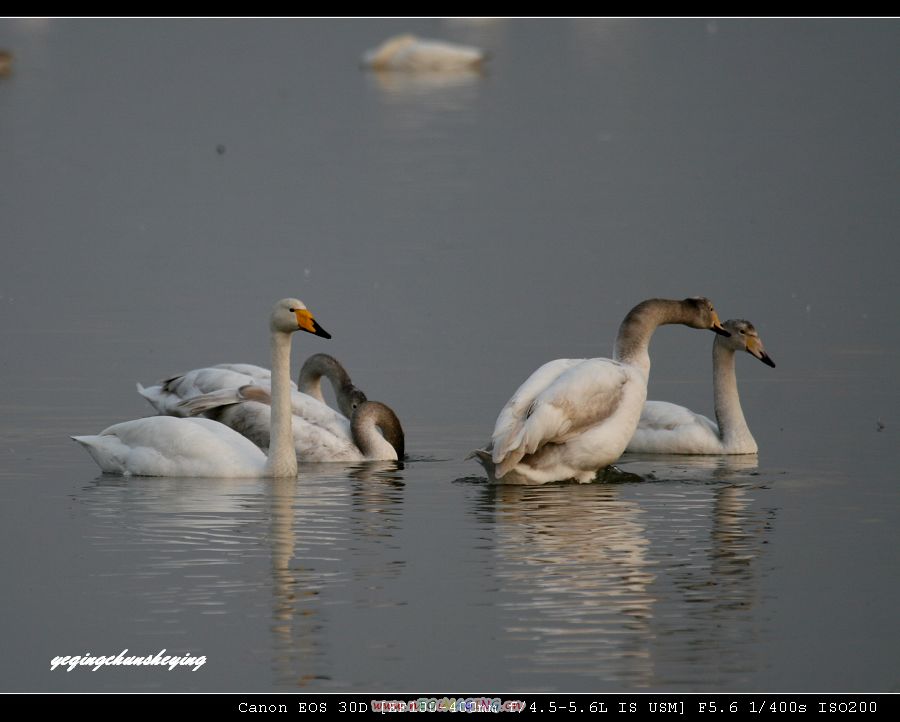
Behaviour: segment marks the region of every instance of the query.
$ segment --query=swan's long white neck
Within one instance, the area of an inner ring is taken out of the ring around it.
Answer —
[[[683,323],[690,318],[690,313],[682,301],[662,299],[649,299],[635,306],[626,316],[619,328],[614,348],[613,359],[637,367],[648,377],[650,369],[649,345],[652,335],[659,325]]]
[[[719,429],[719,435],[725,451],[732,453],[756,453],[758,448],[746,422],[740,403],[735,368],[735,349],[729,347],[717,338],[713,346],[713,373],[715,413]]]
[[[266,468],[267,475],[278,478],[283,477],[296,477],[298,469],[292,429],[292,420],[290,360],[291,334],[273,329],[271,334],[271,407],[270,443]]]

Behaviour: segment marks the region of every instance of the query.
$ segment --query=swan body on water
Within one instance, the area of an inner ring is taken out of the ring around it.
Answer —
[[[766,352],[753,324],[744,320],[730,319],[722,325],[731,333],[730,337],[717,336],[713,345],[713,368],[714,400],[717,423],[684,407],[661,401],[646,401],[637,428],[627,448],[628,452],[664,454],[756,454],[758,448],[744,417],[739,398],[735,370],[735,352],[744,350],[770,367],[776,366]]]
[[[292,421],[293,442],[298,460],[306,462],[350,462],[370,460],[403,460],[405,443],[403,429],[397,416],[386,404],[366,400],[353,409],[350,420],[316,400],[323,412],[314,418],[310,414],[294,415]],[[267,448],[270,442],[271,426],[270,395],[264,387],[249,385],[234,389],[224,389],[189,399],[182,403],[182,410],[189,414],[210,414],[218,421],[243,435],[261,448]]]
[[[365,53],[362,61],[364,66],[374,70],[430,72],[449,72],[475,69],[482,64],[486,56],[484,52],[477,48],[438,40],[422,39],[410,34],[392,37],[378,47]]]
[[[304,304],[297,299],[287,298],[276,303],[270,317],[271,374],[270,441],[268,456],[248,439],[224,425],[210,419],[188,419],[159,416],[129,421],[113,425],[96,435],[71,437],[86,449],[104,472],[128,475],[155,476],[262,477],[297,477],[297,461],[293,442],[291,404],[290,358],[291,334],[301,330],[326,338],[331,336],[319,326]]]
[[[679,324],[727,335],[711,302],[703,297],[682,300],[649,299],[637,305],[627,314],[618,331],[613,358],[559,359],[543,365],[522,384],[498,415],[489,447],[472,453],[485,468],[490,479],[510,483],[535,484],[573,479],[583,483],[592,481],[600,469],[615,462],[623,453],[637,426],[646,397],[650,365],[648,349],[651,336],[657,327],[664,324]]]
[[[224,425],[206,418],[178,418],[170,416],[156,416],[117,423],[105,429],[95,436],[73,436],[72,438],[84,446],[100,467],[104,473],[141,476],[229,477],[261,477],[267,460],[264,452],[251,441]]]

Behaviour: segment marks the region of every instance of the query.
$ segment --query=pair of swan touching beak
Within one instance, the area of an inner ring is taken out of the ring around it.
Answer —
[[[108,427],[98,435],[72,437],[86,448],[104,472],[148,476],[259,477],[296,477],[298,461],[334,461],[395,460],[404,458],[404,434],[398,418],[388,406],[368,399],[334,358],[320,353],[310,358],[301,371],[298,391],[290,379],[291,334],[300,330],[330,339],[302,302],[296,299],[283,299],[274,306],[270,320],[272,371],[246,364],[222,364],[169,378],[148,389],[138,385],[138,391],[163,415],[125,422]],[[324,404],[321,389],[321,376],[328,377],[335,389],[340,413]]]
[[[691,298],[679,301],[652,298],[637,305],[626,316],[619,329],[612,359],[559,359],[543,365],[522,384],[499,414],[489,446],[472,453],[493,480],[529,484],[566,480],[588,482],[625,452],[700,454],[754,454],[758,449],[740,409],[734,366],[735,351],[744,350],[774,368],[752,323],[731,319],[723,325],[709,299]],[[300,391],[295,390],[290,379],[290,338],[298,329],[329,338],[298,299],[284,299],[275,305],[271,318],[272,372],[248,365],[222,365],[173,377],[140,392],[162,413],[188,417],[159,416],[113,425],[97,436],[77,437],[105,472],[160,476],[296,476],[298,459],[324,461],[403,458],[403,437],[399,422],[388,406],[368,401],[335,360],[320,354],[308,361],[300,375]],[[675,404],[646,400],[650,363],[648,348],[653,331],[663,324],[680,324],[718,333],[713,347],[715,407],[718,424]],[[321,402],[321,376],[332,380],[343,416]],[[212,418],[192,418],[202,412]]]

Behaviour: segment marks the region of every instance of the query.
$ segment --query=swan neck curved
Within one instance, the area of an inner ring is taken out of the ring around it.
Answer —
[[[377,402],[365,402],[357,408],[351,421],[351,433],[354,442],[365,457],[372,459],[403,459],[405,442],[402,428],[395,414],[386,406]]]
[[[325,403],[321,386],[323,376],[328,379],[338,399],[347,395],[349,389],[353,388],[351,378],[342,365],[333,357],[327,354],[316,354],[308,358],[301,369],[298,384],[299,390]]]
[[[719,436],[726,451],[746,453],[756,453],[757,446],[745,419],[740,402],[735,369],[735,351],[717,338],[713,345],[713,374],[715,413],[719,429]]]
[[[640,303],[630,311],[620,325],[615,343],[613,359],[638,367],[648,376],[650,368],[649,345],[652,335],[658,326],[666,324],[683,323],[689,319],[689,312],[681,301],[662,299],[650,299]]]
[[[292,417],[290,367],[290,352],[291,336],[286,333],[273,330],[271,336],[271,410],[270,443],[266,468],[267,475],[278,478],[297,476],[297,462],[292,430]]]
[[[321,386],[322,374],[312,374],[308,373],[307,367],[304,365],[298,380],[298,390],[324,403],[325,403]]]

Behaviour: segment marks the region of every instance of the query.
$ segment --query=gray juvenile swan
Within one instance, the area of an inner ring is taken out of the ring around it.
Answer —
[[[249,440],[221,423],[208,419],[188,419],[159,416],[129,421],[114,425],[94,436],[71,437],[85,447],[104,472],[140,476],[259,477],[296,477],[298,469],[292,434],[290,362],[291,335],[299,329],[326,338],[331,338],[317,323],[301,301],[289,298],[276,303],[270,316],[271,378],[271,441],[268,456]]]
[[[711,302],[703,297],[682,300],[648,299],[634,307],[626,316],[619,329],[612,358],[560,359],[544,364],[522,384],[498,415],[489,447],[472,453],[486,469],[490,478],[506,482],[532,484],[572,479],[584,483],[593,480],[598,470],[616,461],[624,451],[636,428],[646,397],[650,363],[648,348],[652,334],[659,325],[676,323],[729,335],[721,325]]]
[[[725,329],[731,333],[730,337],[717,336],[713,345],[713,378],[715,411],[717,423],[684,407],[661,401],[647,401],[644,406],[637,429],[627,448],[628,452],[671,454],[754,454],[759,450],[742,413],[735,372],[735,351],[745,351],[772,368],[776,366],[766,352],[754,326],[749,321],[733,319],[723,323]]]
[[[318,353],[309,357],[304,363],[299,375],[298,384],[299,391],[325,403],[321,387],[321,378],[326,377],[332,385],[339,410],[347,419],[351,418],[355,409],[368,399],[363,391],[354,385],[347,371],[337,359],[330,355],[322,353]]]

